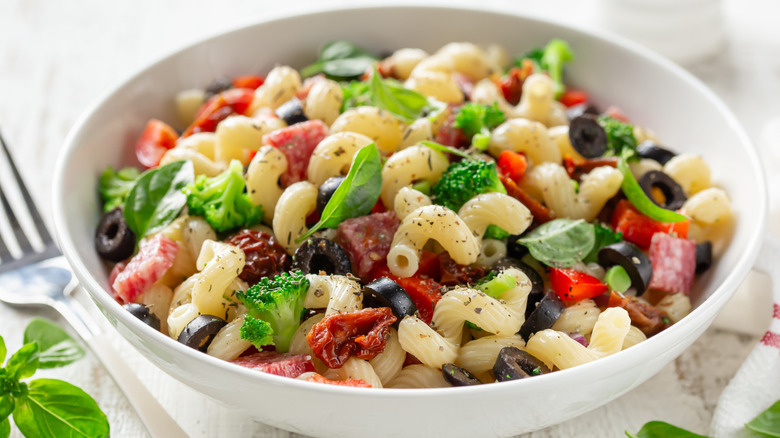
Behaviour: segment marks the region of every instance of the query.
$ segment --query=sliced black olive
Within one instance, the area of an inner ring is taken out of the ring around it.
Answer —
[[[682,207],[682,206],[687,199],[681,186],[668,175],[661,171],[652,170],[647,172],[640,178],[639,183],[644,192],[650,200],[660,207],[670,210],[676,210]],[[660,203],[653,195],[652,190],[654,188],[660,189],[665,199]]]
[[[565,306],[557,295],[553,291],[548,291],[537,304],[521,327],[518,333],[523,339],[527,341],[531,335],[539,331],[552,327],[563,312]]]
[[[299,269],[305,274],[317,274],[321,272],[336,275],[345,275],[351,272],[351,263],[348,255],[344,249],[337,243],[327,239],[321,238],[309,238],[294,252],[292,269]]]
[[[519,243],[518,244],[518,239],[522,237],[521,235],[510,235],[507,239],[507,256],[511,257],[518,260],[525,256],[529,252],[527,247]]]
[[[161,323],[159,319],[155,314],[150,311],[148,307],[142,304],[136,303],[131,303],[121,306],[126,309],[126,310],[145,324],[148,325],[158,331],[159,331],[161,327]]]
[[[637,153],[639,157],[651,159],[663,165],[677,155],[677,154],[659,146],[650,140],[646,140],[637,146]]]
[[[292,98],[292,99],[284,103],[275,110],[275,114],[281,119],[285,121],[288,126],[307,121],[309,119],[305,114],[300,100],[296,98]]]
[[[712,244],[709,240],[696,245],[696,269],[695,271],[697,274],[706,271],[711,266],[712,262]]]
[[[528,301],[526,309],[526,318],[534,308],[535,304],[540,301],[544,294],[544,280],[538,272],[526,263],[509,257],[505,257],[495,262],[491,269],[492,271],[499,272],[508,268],[516,268],[523,272],[531,282],[532,286],[532,289],[528,297]]]
[[[591,104],[584,103],[582,104],[574,105],[566,110],[567,119],[570,121],[579,116],[585,114],[589,114],[599,116],[600,112],[597,107]]]
[[[114,262],[118,262],[127,258],[133,254],[136,242],[136,236],[129,228],[124,218],[121,208],[118,207],[103,214],[96,229],[95,240],[95,246],[98,253],[104,259]]]
[[[636,246],[628,242],[622,241],[605,246],[599,249],[598,254],[598,260],[599,264],[606,268],[616,265],[622,266],[626,271],[630,277],[632,286],[636,289],[637,296],[641,295],[647,288],[650,282],[653,272],[651,263],[648,257]]]
[[[205,91],[205,99],[207,100],[215,95],[234,87],[232,81],[229,77],[221,76],[214,79],[207,87]]]
[[[340,177],[333,177],[329,178],[324,182],[320,186],[318,190],[317,200],[316,207],[318,212],[321,213],[335,192],[341,184],[344,181],[345,177],[338,176]]]
[[[497,381],[501,382],[520,379],[534,376],[549,373],[550,369],[541,361],[527,352],[514,347],[505,347],[500,350],[493,368],[494,375]]]
[[[386,277],[381,277],[364,286],[363,291],[363,299],[364,307],[389,307],[397,319],[396,324],[406,316],[412,316],[417,312],[417,308],[405,290],[396,282]]]
[[[219,317],[211,315],[200,315],[193,320],[183,329],[178,338],[178,342],[182,343],[187,346],[201,351],[206,352],[208,347],[218,332],[227,324],[226,321]]]
[[[601,157],[607,150],[607,135],[603,127],[600,125],[596,116],[589,114],[584,114],[577,117],[572,120],[569,128],[569,135],[570,141],[574,149],[586,158],[592,158]]]
[[[450,363],[447,363],[442,366],[442,374],[447,381],[453,386],[466,386],[483,384],[482,382],[465,369]]]

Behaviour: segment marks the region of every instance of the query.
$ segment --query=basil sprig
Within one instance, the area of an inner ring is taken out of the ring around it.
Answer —
[[[373,105],[386,110],[405,122],[409,123],[422,116],[424,108],[428,106],[429,102],[427,98],[418,92],[405,88],[400,82],[389,79],[382,79],[374,64],[373,69],[373,73],[369,82],[369,91],[371,95],[371,101]]]
[[[780,399],[754,419],[745,425],[748,430],[771,437],[780,437]]]
[[[367,71],[377,59],[375,55],[360,47],[348,41],[338,40],[329,43],[322,47],[319,53],[318,60],[313,64],[306,67],[301,70],[301,76],[306,77],[312,76],[323,72],[328,78],[336,80],[347,80],[357,78]]]
[[[159,167],[148,170],[140,176],[126,198],[123,213],[128,226],[138,238],[148,235],[161,230],[175,219],[187,202],[187,196],[182,190],[195,179],[192,161],[178,161]]]
[[[429,141],[421,141],[420,144],[436,151],[444,153],[450,153],[452,154],[468,160],[473,160],[474,157],[463,151],[450,146],[443,145],[435,142]]]
[[[617,169],[622,173],[623,179],[621,189],[628,199],[641,213],[650,218],[657,221],[666,223],[683,221],[687,219],[685,216],[673,211],[662,208],[655,204],[645,193],[631,172],[628,162],[634,155],[634,152],[628,148],[622,150],[617,163]]]
[[[318,230],[324,228],[335,228],[343,221],[350,218],[367,215],[375,205],[381,193],[382,181],[381,173],[382,167],[381,159],[376,145],[372,143],[358,150],[354,158],[348,174],[336,190],[324,208],[319,221],[300,237],[295,242],[300,243]]]
[[[24,334],[25,345],[13,354],[0,371],[0,438],[6,438],[11,434],[9,416],[13,416],[14,422],[26,438],[50,438],[70,436],[103,438],[109,435],[110,427],[106,417],[93,398],[77,387],[66,382],[53,379],[38,379],[26,382],[20,380],[33,376],[37,369],[60,367],[74,362],[84,357],[84,351],[68,334],[51,322],[36,318],[29,323]],[[0,366],[6,358],[7,350],[4,341],[0,336]]]
[[[625,433],[630,438],[707,438],[706,436],[702,436],[662,421],[652,421],[645,424],[636,434],[632,434],[627,431]]]
[[[582,219],[576,220],[561,218],[546,223],[538,227],[517,241],[528,248],[530,253],[533,258],[551,267],[562,268],[569,267],[584,259],[590,252],[595,244],[595,235],[593,226]]]

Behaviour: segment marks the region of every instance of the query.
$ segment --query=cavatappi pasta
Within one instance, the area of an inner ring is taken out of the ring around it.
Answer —
[[[265,372],[318,382],[379,388],[420,388],[487,383],[522,378],[584,364],[634,346],[683,318],[692,309],[689,295],[695,277],[727,243],[733,216],[727,192],[715,185],[715,175],[701,156],[666,150],[647,127],[632,124],[614,107],[602,113],[589,104],[587,94],[560,83],[561,71],[534,57],[511,60],[505,49],[456,41],[433,52],[404,47],[373,63],[366,57],[349,61],[366,68],[332,77],[326,59],[301,71],[281,63],[263,75],[221,78],[203,90],[185,90],[175,97],[182,134],[161,120],[151,120],[134,148],[147,173],[107,168],[99,187],[107,209],[97,230],[97,253],[114,264],[109,285],[117,300],[154,329],[206,354]],[[570,50],[567,44],[557,39],[540,50],[552,58]],[[544,365],[531,369],[513,359],[518,351]]]

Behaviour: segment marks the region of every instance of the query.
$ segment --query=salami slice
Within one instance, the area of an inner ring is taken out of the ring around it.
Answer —
[[[117,295],[126,303],[133,302],[136,298],[147,290],[172,267],[180,246],[174,241],[161,233],[149,239],[140,249],[123,270],[117,274],[112,286]]]
[[[284,187],[299,181],[305,180],[310,157],[315,148],[328,134],[328,127],[321,120],[311,120],[276,130],[263,136],[263,143],[278,149],[284,154],[288,162],[288,169],[281,177],[281,182]]]
[[[696,243],[692,240],[677,238],[665,233],[658,232],[653,235],[650,243],[649,256],[653,270],[653,274],[649,287],[669,292],[681,292],[686,294],[690,292],[694,280],[696,264]]]
[[[348,254],[358,276],[365,279],[372,270],[380,265],[384,264],[394,235],[399,225],[399,221],[394,212],[385,212],[383,213],[376,213],[366,216],[349,219],[339,224],[337,232],[338,241]]]
[[[304,373],[316,371],[310,356],[303,354],[281,353],[274,351],[263,351],[246,356],[240,357],[231,361],[233,363],[243,367],[279,376],[295,378]]]

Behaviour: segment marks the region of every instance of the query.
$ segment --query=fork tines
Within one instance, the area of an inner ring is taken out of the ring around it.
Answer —
[[[16,206],[16,212],[6,195],[9,186],[3,187],[3,180],[0,178],[0,212],[6,217],[11,229],[13,236],[5,236],[8,238],[13,237],[21,252],[21,257],[14,258],[6,243],[0,233],[0,272],[2,272],[56,256],[59,252],[50,235],[20,175],[2,135],[0,135],[0,146],[6,159],[19,191],[24,202],[23,206]],[[35,250],[19,221],[18,215],[21,209],[26,209],[34,225],[43,246],[43,250],[39,252]]]

